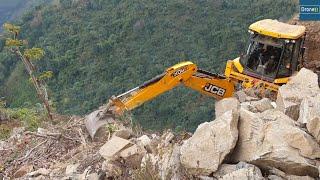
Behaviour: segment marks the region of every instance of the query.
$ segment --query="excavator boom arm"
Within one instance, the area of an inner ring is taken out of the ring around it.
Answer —
[[[160,95],[168,91],[181,84],[182,84],[203,94],[219,99],[229,97],[233,95],[234,89],[234,83],[222,76],[198,69],[196,65],[191,62],[183,62],[169,68],[163,73],[135,88],[115,97],[116,96],[112,97],[110,101],[114,108],[113,110],[115,114],[121,114],[125,111],[131,110],[139,106],[147,101],[151,100]]]
[[[182,62],[167,69],[164,73],[159,75],[137,87],[117,96],[113,96],[102,112],[98,111],[92,116],[90,115],[86,117],[85,124],[88,132],[93,139],[99,128],[108,123],[113,119],[114,115],[121,115],[123,112],[131,110],[150,100],[151,100],[181,84],[197,91],[203,94],[219,99],[229,97],[233,95],[235,86],[234,82],[231,81],[223,76],[198,69],[196,65],[191,62]]]

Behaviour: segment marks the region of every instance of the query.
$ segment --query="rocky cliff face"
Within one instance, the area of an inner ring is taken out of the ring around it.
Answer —
[[[306,69],[302,69],[297,75],[291,78],[289,83],[281,87],[276,102],[266,98],[260,99],[249,96],[243,91],[237,93],[236,97],[221,100],[216,105],[217,118],[213,121],[200,124],[194,134],[187,133],[175,134],[170,131],[152,134],[143,132],[131,127],[126,121],[120,121],[107,124],[106,128],[97,140],[92,141],[84,130],[83,119],[79,117],[73,117],[67,122],[53,126],[48,124],[45,129],[39,128],[37,132],[29,132],[21,128],[15,129],[10,138],[5,141],[0,141],[0,175],[5,178],[36,179],[189,179],[278,179],[319,179],[320,153],[320,92],[317,75]]]
[[[320,61],[319,57],[320,47],[319,45],[320,41],[320,22],[316,21],[300,21],[299,22],[298,17],[292,19],[289,23],[293,24],[297,24],[305,26],[307,28],[307,32],[305,44],[306,49],[304,67],[311,69],[316,72],[320,72]]]

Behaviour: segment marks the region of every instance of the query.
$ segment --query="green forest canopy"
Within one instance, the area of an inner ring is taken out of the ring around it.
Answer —
[[[48,84],[54,102],[58,112],[68,114],[85,114],[105,103],[111,95],[116,95],[135,87],[158,74],[162,73],[166,68],[184,60],[190,60],[197,64],[200,68],[214,72],[223,72],[226,60],[235,58],[245,51],[248,36],[247,29],[250,24],[261,19],[268,18],[285,20],[291,17],[298,7],[296,1],[280,0],[213,0],[165,0],[159,1],[141,0],[137,1],[119,0],[93,0],[89,1],[81,0],[72,2],[68,0],[58,0],[49,5],[38,6],[35,10],[24,15],[20,23],[23,32],[22,37],[27,39],[30,46],[45,48],[46,54],[44,61],[39,61],[38,66],[54,72],[54,77]],[[214,112],[214,100],[200,95],[196,92],[183,87],[179,87],[174,90],[165,94],[133,111],[135,121],[140,122],[143,127],[150,129],[161,129],[166,128],[194,130],[201,122],[212,120]],[[0,96],[4,96],[12,107],[23,106],[37,102],[32,88],[21,74],[24,73],[23,66],[13,57],[3,51],[0,55],[0,76],[1,92]]]

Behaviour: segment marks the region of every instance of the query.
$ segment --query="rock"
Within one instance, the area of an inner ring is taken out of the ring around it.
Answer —
[[[247,94],[242,90],[240,91],[238,91],[234,93],[235,97],[239,100],[240,103],[245,102],[247,98]]]
[[[178,180],[183,179],[183,176],[181,168],[180,157],[180,146],[176,145],[175,145],[174,146],[162,148],[161,153],[157,154],[146,154],[143,158],[141,163],[141,167],[153,167],[154,172],[159,172],[158,176],[160,177],[158,178],[165,180],[165,179]]]
[[[151,141],[151,139],[146,135],[144,135],[138,138],[137,139],[137,145],[142,146],[140,147],[145,147],[149,145],[150,145]]]
[[[240,91],[235,92],[235,96],[239,101],[241,103],[251,101],[255,101],[259,99],[248,95],[244,90],[240,90]]]
[[[269,167],[268,170],[269,172],[267,173],[275,175],[278,177],[285,179],[286,178],[286,174],[282,171],[274,167]]]
[[[158,150],[159,143],[161,142],[159,137],[155,138],[153,138],[148,146],[144,148],[146,149],[148,153],[157,154]]]
[[[106,176],[107,180],[108,178],[119,179],[116,177],[120,177],[122,173],[122,168],[117,165],[113,164],[113,163],[108,161],[104,161],[102,165],[102,170],[106,172]]]
[[[125,148],[128,147],[132,146],[133,144],[129,141],[125,139],[115,136],[112,137],[112,138],[101,147],[99,151],[100,155],[106,159],[106,160],[110,160],[116,158],[115,155]]]
[[[277,106],[276,102],[271,102],[271,104],[275,110],[277,107]]]
[[[271,100],[267,98],[264,98],[258,101],[252,101],[251,104],[257,111],[258,112],[263,112],[270,109],[273,109],[272,101]]]
[[[47,180],[48,178],[48,177],[41,175],[34,177],[29,177],[28,180]]]
[[[145,149],[138,146],[134,144],[134,145],[128,148],[127,148],[120,152],[119,156],[125,160],[126,166],[136,169],[136,168],[140,167],[141,161],[143,157],[146,153]]]
[[[263,128],[263,122],[258,116],[258,115],[243,108],[240,108],[239,130],[239,139],[236,147],[232,155],[232,160],[235,162],[243,161],[250,162],[253,158],[261,142],[260,142],[263,137],[258,137],[263,135],[264,134],[260,135]]]
[[[18,178],[22,177],[27,174],[27,173],[32,172],[34,167],[31,165],[25,165],[21,167],[14,173],[13,177],[14,175],[14,178]]]
[[[10,139],[19,139],[24,131],[25,131],[25,127],[15,127],[17,128],[13,128],[10,135]]]
[[[138,153],[142,151],[142,149],[141,149],[136,145],[135,144],[133,145],[132,146],[127,148],[120,152],[120,157],[125,158],[127,158]]]
[[[44,135],[50,133],[47,129],[41,128],[40,127],[37,129],[37,133],[40,134]]]
[[[199,179],[202,180],[216,180],[212,177],[204,176],[199,176]]]
[[[266,178],[269,180],[286,180],[284,178],[274,175],[270,175]]]
[[[91,166],[88,166],[83,172],[82,174],[78,174],[70,178],[72,179],[83,180],[87,180],[88,179],[89,171],[92,169]]]
[[[221,164],[216,172],[215,172],[211,175],[217,179],[220,178],[225,175],[237,170],[237,168],[235,164]]]
[[[169,176],[171,180],[178,180],[182,179],[181,171],[180,154],[180,146],[176,145],[173,146],[175,147],[169,148],[165,151],[164,152],[161,159],[159,163],[160,164],[159,169],[161,171],[159,171],[161,179],[167,179]]]
[[[299,117],[298,122],[302,123],[302,124],[306,125],[308,132],[316,139],[319,144],[320,142],[320,93],[319,95],[313,98],[311,97],[307,97],[303,99],[301,103]]]
[[[41,168],[37,170],[29,173],[26,175],[29,177],[45,176],[49,176],[50,172],[49,170],[44,168]]]
[[[237,164],[222,164],[220,165],[218,170],[211,175],[216,179],[219,179],[226,175],[231,173],[240,169],[247,168],[255,168],[253,169],[257,168],[258,169],[257,167],[251,164],[249,164],[244,162],[240,162]],[[259,171],[260,173],[260,170]]]
[[[235,146],[238,139],[238,131],[237,127],[238,123],[238,111],[232,110],[225,113],[212,122],[206,122],[199,125],[193,136],[189,139],[184,142],[181,148],[181,162],[184,167],[192,174],[201,175],[208,175],[211,173],[216,171],[226,156],[231,153]]]
[[[77,168],[78,168],[80,164],[71,164],[73,165],[69,165],[66,167],[65,174],[67,176],[72,176],[77,173]]]
[[[239,139],[237,145],[231,158],[233,162],[244,161],[256,165],[261,168],[264,169],[271,167],[276,167],[288,174],[304,176],[307,175],[314,177],[318,177],[318,172],[315,163],[316,161],[311,159],[316,159],[320,157],[320,151],[319,146],[312,138],[312,137],[302,130],[298,128],[293,120],[281,112],[273,109],[257,114],[251,112],[242,108],[240,110],[239,133]]]
[[[316,179],[309,176],[298,176],[290,175],[285,177],[287,178],[285,179],[290,180],[314,180]]]
[[[163,134],[162,139],[164,139],[164,146],[165,146],[169,145],[174,138],[175,137],[173,133],[170,131],[166,132],[168,133]]]
[[[313,97],[320,93],[320,91],[318,83],[318,76],[310,70],[303,68],[298,72],[298,74],[297,75],[292,77],[287,84],[280,87],[278,91],[277,98],[277,109],[278,109],[283,112],[290,117],[295,120],[298,120],[299,116],[299,110],[300,104],[303,99],[304,98],[308,96]]]
[[[320,149],[319,144],[317,144],[311,136],[302,130],[298,128],[290,128],[291,131],[285,132],[283,138],[284,136],[284,140],[288,143],[288,145],[299,150],[299,154],[304,157],[306,158],[313,159],[319,159],[320,157]]]
[[[253,165],[247,164],[245,166],[241,167],[241,166],[236,168],[238,169],[234,171],[225,175],[217,179],[224,180],[231,180],[235,179],[248,180],[254,179],[255,180],[264,180],[264,179],[260,170],[260,169]]]
[[[5,141],[1,141],[0,139],[0,150],[7,149],[8,145],[9,146],[7,142]]]
[[[226,98],[216,102],[215,107],[215,117],[218,117],[222,115],[226,112],[232,110],[237,110],[239,108],[240,104],[237,98],[233,97],[229,97],[231,98]]]
[[[133,135],[133,133],[131,129],[124,128],[126,129],[121,129],[116,131],[114,134],[115,136],[125,139],[129,140],[127,139],[130,139]]]
[[[151,134],[152,139],[159,139],[159,136],[156,134]]]
[[[241,103],[241,107],[255,113],[259,112],[263,112],[270,109],[273,109],[274,107],[271,100],[267,98],[264,98],[258,101],[254,101]]]
[[[89,174],[86,179],[91,180],[99,180],[100,179],[100,175],[99,177],[98,173],[91,173],[93,174]]]

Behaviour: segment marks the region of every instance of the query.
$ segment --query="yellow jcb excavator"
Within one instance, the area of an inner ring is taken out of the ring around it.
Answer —
[[[305,26],[291,25],[270,19],[266,19],[253,23],[249,28],[250,37],[249,46],[245,54],[236,59],[227,61],[224,75],[213,73],[200,69],[193,63],[189,61],[177,64],[167,69],[164,73],[159,75],[137,87],[117,96],[110,98],[104,117],[112,118],[125,112],[131,110],[163,93],[168,91],[181,84],[197,91],[203,94],[219,99],[231,97],[237,88],[244,88],[242,89],[254,88],[258,89],[262,95],[266,93],[276,94],[278,89],[281,85],[286,84],[291,76],[302,67],[303,63],[304,47],[304,42],[306,34],[306,30]],[[86,126],[90,135],[93,138],[97,130],[106,123],[106,118],[99,119],[88,116],[85,121]]]

